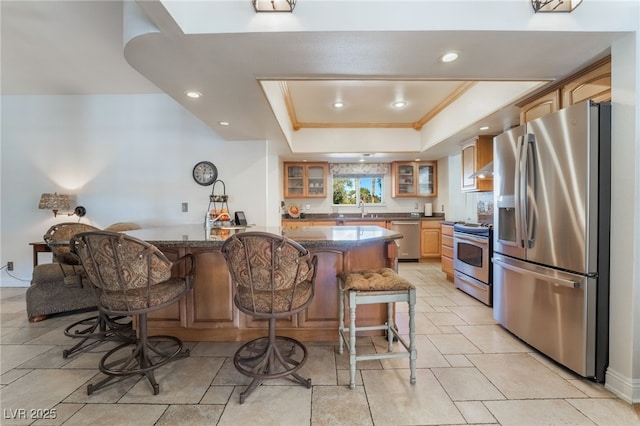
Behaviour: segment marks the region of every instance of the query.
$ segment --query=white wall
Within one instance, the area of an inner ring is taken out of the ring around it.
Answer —
[[[639,89],[640,85],[640,35],[637,33],[626,37],[612,46],[612,164],[612,184],[611,197],[612,203],[610,297],[610,358],[605,380],[607,386],[622,398],[630,402],[640,402],[640,128]]]
[[[477,193],[466,193],[461,191],[462,162],[461,153],[448,157],[448,206],[445,207],[446,211],[445,215],[448,220],[458,221],[478,222],[477,211]]]
[[[55,223],[78,220],[76,216],[53,216],[52,212],[37,209],[41,192],[55,192],[77,195],[77,203],[88,210],[82,221],[100,227],[121,221],[135,221],[146,227],[156,225],[182,223],[202,223],[212,188],[196,185],[191,176],[193,166],[200,160],[211,160],[218,168],[219,178],[225,182],[231,211],[244,210],[249,221],[262,225],[274,225],[267,222],[267,195],[279,200],[280,194],[273,194],[281,185],[268,176],[267,150],[265,142],[225,142],[166,95],[101,95],[95,96],[2,96],[1,193],[1,240],[0,263],[14,262],[13,278],[3,269],[1,277],[1,286],[28,286],[32,272],[32,251],[29,242],[41,241],[46,230]],[[189,212],[181,212],[182,202],[188,202]]]

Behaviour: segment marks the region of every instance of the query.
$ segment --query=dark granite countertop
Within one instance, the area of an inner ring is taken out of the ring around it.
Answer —
[[[373,222],[380,221],[403,220],[428,220],[443,221],[446,216],[442,213],[436,213],[432,216],[425,216],[421,214],[415,215],[412,213],[369,213],[363,218],[360,213],[352,213],[350,214],[304,214],[304,217],[296,218],[292,218],[286,214],[282,216],[282,220],[305,221],[335,221],[340,222],[359,221],[369,221]]]
[[[192,224],[140,229],[132,231],[126,231],[127,234],[161,247],[220,247],[227,238],[234,233],[251,231],[268,232],[286,236],[308,248],[329,247],[339,247],[348,248],[377,242],[390,241],[401,238],[402,234],[377,226],[305,226],[294,228],[270,227],[240,227],[214,228],[207,231],[203,224]]]

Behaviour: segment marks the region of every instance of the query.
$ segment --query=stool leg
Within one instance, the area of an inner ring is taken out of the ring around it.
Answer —
[[[356,358],[356,291],[349,291],[350,324],[349,327],[349,348],[350,358],[349,362],[350,374],[350,388],[355,389]]]
[[[415,385],[416,381],[416,368],[417,352],[415,342],[415,311],[416,293],[414,288],[409,291],[409,327],[410,349],[410,383]]]
[[[394,334],[392,330],[395,326],[393,315],[393,310],[394,304],[391,302],[387,304],[387,332],[388,348],[388,352],[393,352],[393,340]]]
[[[344,345],[343,333],[345,329],[344,318],[344,289],[342,281],[340,281],[339,286],[339,324],[338,337],[339,343],[338,350],[338,354],[343,354],[343,343]]]

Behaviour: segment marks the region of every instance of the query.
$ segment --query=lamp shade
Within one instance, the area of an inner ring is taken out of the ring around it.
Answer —
[[[69,196],[64,194],[50,193],[42,193],[39,203],[39,209],[45,209],[57,211],[58,210],[69,210],[70,206],[70,200]]]
[[[292,12],[296,4],[296,0],[253,0],[253,4],[256,12]]]
[[[534,13],[555,12],[572,12],[577,6],[581,4],[582,0],[531,0],[532,5]]]

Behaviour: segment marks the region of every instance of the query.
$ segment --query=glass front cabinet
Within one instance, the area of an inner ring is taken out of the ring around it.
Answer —
[[[328,163],[287,163],[283,163],[284,175],[284,198],[323,198],[327,196],[326,186],[328,171]]]
[[[433,197],[437,196],[437,162],[426,161],[422,162],[392,162],[393,197]]]

